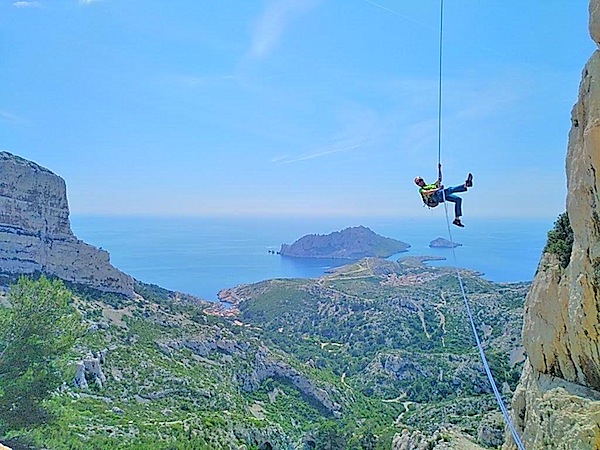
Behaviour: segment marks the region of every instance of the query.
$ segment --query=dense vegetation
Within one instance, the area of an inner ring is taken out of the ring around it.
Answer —
[[[75,305],[86,323],[86,331],[69,352],[69,345],[52,347],[62,356],[53,365],[63,368],[61,388],[53,380],[54,395],[39,400],[49,414],[39,426],[4,432],[14,442],[30,442],[33,448],[71,449],[82,448],[105,449],[390,449],[393,436],[405,427],[431,433],[443,426],[453,426],[476,439],[478,426],[497,410],[472,341],[456,283],[449,270],[414,264],[400,264],[369,258],[317,280],[274,280],[235,288],[238,304],[228,311],[154,286],[136,283],[136,293],[143,295],[132,299],[73,287]],[[508,359],[508,353],[519,346],[520,317],[527,284],[495,285],[466,272],[463,276],[497,382],[515,386],[519,365]],[[106,381],[98,384],[87,372],[88,389],[73,386],[73,364],[103,350],[107,357],[100,365]],[[57,324],[69,317],[75,325],[77,315],[62,303],[51,319]],[[16,321],[13,309],[0,306],[0,313],[5,321]]]
[[[374,400],[398,407],[404,424],[432,432],[443,423],[459,425],[463,430],[475,435],[479,421],[496,408],[465,316],[456,278],[449,269],[434,269],[421,265],[405,265],[369,259],[345,267],[319,280],[274,280],[237,288],[242,321],[260,326],[269,345],[284,349],[309,365],[342,380],[355,396],[360,393],[365,401]],[[497,383],[515,387],[520,373],[520,365],[510,361],[506,354],[520,346],[519,334],[523,300],[528,288],[528,283],[497,285],[463,272],[466,289],[476,312],[480,331]],[[423,405],[436,412],[426,416],[423,412]],[[413,405],[404,412],[405,405]]]
[[[570,224],[568,213],[564,212],[555,221],[553,229],[548,232],[548,239],[544,251],[558,256],[561,267],[565,268],[569,265],[574,240],[573,231]]]
[[[43,277],[34,281],[23,277],[9,291],[7,301],[9,307],[3,309],[0,318],[0,429],[5,432],[43,425],[49,418],[48,410],[43,407],[43,401],[49,398],[52,391],[58,388],[66,374],[60,363],[63,356],[70,351],[81,332],[81,317],[72,304],[71,292],[58,280],[51,281]]]

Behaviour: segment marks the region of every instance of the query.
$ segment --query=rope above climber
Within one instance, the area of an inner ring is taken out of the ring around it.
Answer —
[[[469,173],[465,182],[461,185],[446,188],[441,184],[442,180],[441,162],[438,166],[438,178],[434,184],[427,184],[422,177],[417,176],[414,181],[419,188],[419,192],[425,205],[432,208],[437,206],[445,201],[451,202],[455,204],[455,218],[452,223],[459,227],[464,227],[461,221],[462,211],[462,198],[454,194],[461,192],[466,192],[469,188],[473,186],[473,175]]]

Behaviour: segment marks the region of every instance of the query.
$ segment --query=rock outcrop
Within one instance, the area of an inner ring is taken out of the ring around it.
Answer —
[[[454,429],[447,429],[443,428],[435,432],[431,435],[427,435],[418,430],[411,431],[405,429],[394,437],[392,446],[392,450],[484,450],[482,447],[473,442],[465,435],[459,431]]]
[[[334,232],[327,235],[306,235],[290,245],[283,243],[279,253],[284,256],[310,258],[353,259],[360,259],[366,257],[378,257],[385,258],[394,254],[407,251],[410,245],[400,241],[378,235],[368,228],[363,226],[347,228],[339,232]]]
[[[68,281],[85,285],[104,291],[124,294],[129,296],[133,296],[133,281],[129,276],[119,271],[110,264],[108,252],[96,248],[76,238],[70,228],[69,211],[64,180],[47,169],[37,164],[6,152],[0,152],[0,272],[12,274],[46,273]]]
[[[288,364],[274,358],[266,348],[261,348],[256,353],[252,372],[248,374],[239,374],[238,378],[243,389],[248,392],[252,392],[258,389],[264,380],[274,377],[288,380],[300,391],[304,394],[315,399],[329,414],[336,418],[340,418],[342,408],[340,404],[332,400],[327,390],[319,387],[309,378]]]
[[[76,374],[73,381],[74,385],[82,389],[88,389],[89,385],[88,380],[92,381],[100,390],[103,387],[107,380],[105,374],[103,373],[101,365],[104,364],[108,350],[106,349],[100,351],[95,354],[89,353],[83,361],[78,362],[76,368]]]
[[[241,389],[247,392],[252,392],[260,388],[262,382],[268,378],[273,377],[287,380],[305,395],[312,398],[326,411],[334,417],[339,418],[341,414],[342,406],[331,398],[328,391],[318,386],[308,377],[293,367],[274,356],[266,347],[262,347],[255,351],[253,355],[250,346],[246,343],[220,339],[181,339],[183,340],[157,341],[156,343],[160,351],[165,354],[170,355],[172,351],[187,348],[197,355],[207,357],[213,352],[219,352],[251,361],[251,370],[247,372],[240,371],[235,374]]]
[[[600,202],[598,173],[600,169],[600,53],[597,49],[584,68],[577,102],[572,111],[572,126],[570,131],[566,166],[567,176],[567,210],[574,237],[571,256],[565,268],[555,255],[547,253],[543,256],[526,302],[523,333],[524,344],[528,358],[517,390],[513,399],[513,413],[515,424],[522,434],[523,444],[528,450],[548,448],[589,450],[600,448]],[[591,0],[590,5],[590,32],[595,42],[600,45],[600,0]],[[512,439],[508,437],[504,449],[515,449]]]

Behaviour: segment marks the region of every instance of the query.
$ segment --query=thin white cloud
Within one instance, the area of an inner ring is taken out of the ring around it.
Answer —
[[[257,21],[253,29],[251,46],[249,52],[250,59],[261,59],[267,56],[278,45],[290,23],[296,18],[312,9],[319,2],[316,0],[271,0],[265,10]]]
[[[41,7],[41,4],[37,1],[17,1],[12,4],[12,6],[19,8],[37,8]]]
[[[272,164],[273,163],[277,163],[284,162],[290,159],[290,156],[286,154],[285,155],[277,156],[271,159]]]
[[[79,0],[79,3],[82,4],[88,4],[95,3],[103,0]]]
[[[17,122],[23,122],[24,120],[20,117],[10,112],[4,110],[0,110],[0,121],[16,123]]]
[[[381,134],[380,128],[381,124],[378,115],[373,111],[360,105],[345,104],[340,108],[340,112],[337,114],[340,125],[340,130],[335,134],[333,138],[328,140],[329,144],[315,148],[310,151],[305,152],[298,155],[286,155],[277,157],[272,160],[273,163],[282,164],[287,164],[310,160],[327,156],[339,153],[349,152],[364,147],[366,148],[372,146],[379,138]]]
[[[420,25],[428,29],[432,29],[434,28],[424,23],[399,12],[396,10],[387,7],[381,4],[371,0],[365,0],[366,2],[383,10],[393,14],[413,23]]]
[[[348,151],[356,149],[362,146],[362,142],[350,142],[345,144],[343,143],[334,144],[325,148],[319,150],[315,152],[307,153],[294,158],[284,157],[275,158],[272,162],[282,164],[287,164],[314,159],[329,155],[336,153]]]

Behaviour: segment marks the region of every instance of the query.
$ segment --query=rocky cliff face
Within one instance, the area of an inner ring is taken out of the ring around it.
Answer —
[[[0,152],[0,272],[13,274],[41,272],[53,275],[68,281],[84,284],[105,291],[121,293],[129,296],[133,295],[133,279],[112,266],[109,261],[109,254],[77,239],[70,228],[69,211],[64,180],[50,171],[32,162],[6,152]]]
[[[567,210],[573,231],[574,241],[570,260],[566,268],[562,267],[555,255],[544,254],[526,303],[523,333],[524,343],[528,357],[519,387],[513,399],[513,415],[527,449],[555,448],[560,449],[600,449],[600,199],[599,195],[600,153],[600,52],[596,51],[584,67],[578,101],[573,109],[566,167],[567,171]],[[590,0],[590,31],[595,43],[600,44],[600,0]],[[505,449],[516,448],[508,437]]]

